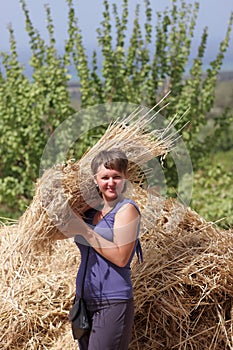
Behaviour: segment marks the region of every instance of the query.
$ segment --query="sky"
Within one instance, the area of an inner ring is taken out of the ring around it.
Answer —
[[[195,34],[192,45],[192,55],[195,55],[204,27],[208,27],[209,34],[205,59],[206,64],[216,57],[221,40],[224,38],[228,21],[233,10],[233,0],[199,0],[200,7],[196,27]],[[25,30],[25,24],[24,15],[20,4],[20,0],[0,0],[0,51],[7,51],[9,47],[9,34],[7,28],[10,23],[13,27],[16,39],[18,52],[21,60],[25,60],[29,51],[28,36]],[[68,8],[66,0],[25,0],[33,24],[45,39],[47,34],[46,27],[46,18],[44,5],[49,4],[51,8],[55,29],[56,44],[59,49],[64,47],[64,42],[67,36]],[[90,52],[97,48],[96,30],[102,20],[103,0],[73,0],[80,27],[83,35],[85,48]],[[230,46],[224,58],[223,70],[233,70],[233,32],[232,30]],[[172,0],[151,0],[150,2],[154,11],[163,11],[167,5],[171,5]],[[140,3],[143,11],[143,0],[129,0],[130,10],[133,14],[136,3]],[[194,0],[186,0],[187,3],[194,3]],[[115,1],[109,0],[120,5],[120,0]]]

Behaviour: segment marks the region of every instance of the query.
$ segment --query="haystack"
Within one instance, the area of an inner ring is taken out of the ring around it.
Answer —
[[[60,234],[56,224],[64,223],[68,219],[72,209],[82,215],[87,205],[85,194],[88,190],[88,206],[99,200],[91,179],[89,168],[90,160],[96,152],[103,148],[110,148],[116,145],[124,150],[131,162],[131,176],[130,180],[133,185],[132,195],[142,211],[142,234],[141,238],[144,254],[144,264],[138,264],[135,259],[132,270],[135,299],[135,320],[132,340],[130,350],[147,349],[216,349],[220,350],[233,348],[232,317],[233,285],[232,260],[232,232],[219,230],[214,224],[205,222],[199,215],[175,200],[166,199],[141,187],[142,175],[140,167],[152,157],[166,154],[173,146],[176,135],[167,133],[169,128],[155,134],[146,131],[146,118],[133,119],[131,115],[128,119],[111,125],[102,139],[78,162],[69,162],[65,165],[60,165],[46,171],[37,184],[34,199],[27,210],[15,225],[2,226],[1,233],[0,248],[2,260],[1,269],[1,296],[0,303],[1,331],[0,340],[1,348],[5,350],[34,349],[70,350],[78,348],[71,336],[68,320],[68,312],[74,296],[75,275],[79,264],[79,253],[71,239],[55,241],[56,235]],[[132,144],[132,134],[135,140]]]
[[[153,208],[159,208],[159,216],[154,215],[153,220],[155,227],[151,228],[143,237],[143,246],[145,261],[143,266],[135,265],[133,271],[136,308],[134,335],[130,349],[134,350],[143,348],[148,349],[193,349],[197,350],[204,349],[233,349],[233,242],[232,231],[219,230],[213,223],[209,223],[204,220],[196,213],[189,208],[184,207],[174,200],[168,200],[160,201],[157,197],[149,208],[149,216],[153,216]]]

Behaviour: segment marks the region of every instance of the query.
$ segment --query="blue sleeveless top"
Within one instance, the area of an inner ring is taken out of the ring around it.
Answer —
[[[84,288],[84,298],[87,300],[94,300],[103,301],[113,299],[129,299],[133,297],[130,264],[135,253],[138,242],[138,240],[136,240],[134,249],[130,258],[126,266],[124,267],[119,267],[108,260],[96,252],[94,248],[90,247],[87,242],[80,234],[75,237],[75,242],[80,250],[81,256],[81,261],[76,280],[76,295],[81,296],[81,291],[86,259],[89,247],[89,253]],[[100,220],[96,225],[93,225],[93,220],[94,216],[97,211],[96,209],[89,209],[85,214],[85,221],[93,230],[106,239],[113,242],[113,227],[116,213],[125,204],[130,203],[135,206],[140,215],[139,207],[132,200],[124,198],[122,201],[118,202],[114,208],[105,215],[104,219]],[[139,233],[139,226],[138,228],[137,236]]]

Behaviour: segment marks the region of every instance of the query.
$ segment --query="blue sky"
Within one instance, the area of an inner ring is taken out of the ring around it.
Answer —
[[[209,34],[205,61],[208,62],[215,58],[219,45],[225,34],[228,20],[233,9],[233,0],[199,0],[200,8],[196,26],[195,36],[193,40],[193,50],[194,56],[204,27],[208,26]],[[44,5],[48,3],[51,7],[55,27],[55,34],[58,48],[64,47],[64,41],[66,37],[67,29],[67,17],[68,7],[65,0],[25,0],[33,23],[43,36],[46,38],[46,23]],[[0,47],[0,51],[7,51],[9,46],[9,37],[7,29],[8,24],[11,23],[14,30],[20,55],[24,56],[29,49],[28,42],[28,37],[24,27],[24,17],[19,0],[2,0],[0,7],[0,34],[1,32]],[[85,47],[90,51],[97,47],[96,34],[96,29],[102,19],[102,8],[103,10],[102,0],[73,0],[76,8],[76,12],[83,35]],[[224,70],[233,69],[233,34],[232,32],[230,46],[228,49],[224,62]],[[171,4],[171,0],[151,0],[152,7],[156,11],[163,11],[165,7]],[[136,3],[141,3],[143,8],[143,0],[129,0],[130,9],[133,13]],[[194,3],[194,0],[187,0],[186,3]],[[120,3],[120,0],[110,2]]]

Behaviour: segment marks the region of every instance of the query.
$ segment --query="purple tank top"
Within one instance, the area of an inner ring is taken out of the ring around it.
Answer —
[[[99,254],[91,247],[89,253],[84,288],[84,299],[92,299],[102,301],[112,299],[129,299],[133,297],[132,283],[131,278],[130,264],[136,249],[137,240],[136,240],[134,249],[130,258],[126,266],[124,267],[119,267],[106,259]],[[85,222],[91,226],[93,230],[108,240],[113,241],[113,228],[115,216],[118,210],[127,203],[133,204],[140,214],[138,206],[131,200],[126,198],[117,203],[115,207],[110,212],[105,215],[105,219],[100,220],[96,225],[93,225],[93,219],[97,209],[90,209],[84,214],[86,215]],[[80,250],[81,256],[81,261],[76,280],[76,295],[81,296],[81,289],[85,266],[88,249],[88,244],[80,234],[75,237],[75,242]],[[138,235],[139,233],[139,227],[138,229]]]

